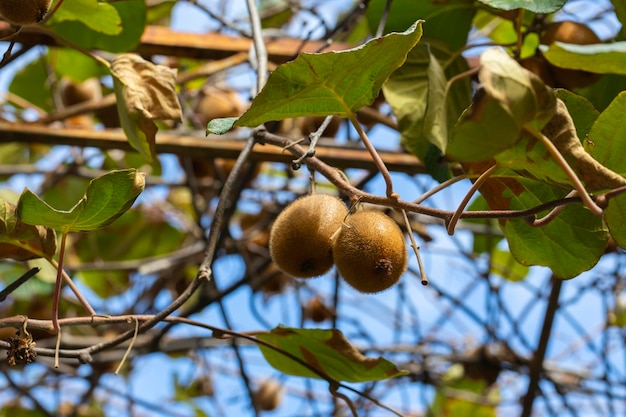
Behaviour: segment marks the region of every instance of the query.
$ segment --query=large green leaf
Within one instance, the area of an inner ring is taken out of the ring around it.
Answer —
[[[626,139],[626,126],[622,120],[626,111],[626,92],[622,92],[613,101],[597,118],[589,134],[589,144],[586,149],[592,156],[606,167],[622,175],[626,175]],[[612,198],[604,213],[605,220],[612,236],[621,247],[626,247],[626,195],[621,195],[616,198]]]
[[[147,16],[146,2],[142,0],[128,0],[106,3],[98,2],[99,5],[108,5],[107,9],[102,9],[98,6],[96,13],[99,17],[101,10],[108,10],[112,7],[118,16],[119,21],[111,27],[110,17],[106,19],[108,23],[99,23],[95,14],[82,14],[78,20],[65,20],[51,19],[50,28],[59,35],[86,49],[100,49],[112,52],[124,52],[134,49],[139,43],[145,28]],[[96,0],[79,0],[92,5]],[[106,32],[101,31],[102,26],[107,26]],[[59,11],[67,6],[65,1]],[[110,11],[106,11],[107,16],[110,16]],[[68,3],[72,5],[73,1]],[[97,29],[92,26],[96,25]]]
[[[623,75],[626,74],[626,42],[619,42],[603,44],[579,45],[556,42],[548,46],[541,46],[544,57],[552,64],[564,68],[580,70],[602,74],[606,74],[610,73]]]
[[[609,236],[600,217],[595,215],[584,207],[577,204],[570,204],[551,222],[540,227],[533,227],[523,219],[509,219],[500,221],[512,254],[523,265],[540,265],[550,267],[556,276],[566,279],[574,277],[594,266],[605,251]],[[515,180],[503,178],[495,178],[488,180],[491,192],[484,195],[492,209],[507,209],[520,210],[534,207],[545,202],[562,198],[567,194],[567,190],[560,190],[540,182],[518,176]]]
[[[416,45],[421,36],[421,20],[402,33],[392,33],[382,38],[374,39],[359,47],[345,51],[316,54],[301,54],[294,60],[280,66],[272,73],[263,89],[253,102],[250,108],[235,122],[235,126],[246,126],[253,127],[272,120],[279,120],[301,116],[323,116],[332,114],[347,117],[354,114],[358,109],[372,102],[376,98],[383,83],[395,69],[405,61],[407,53]]]
[[[555,12],[561,9],[568,0],[478,0],[482,3],[494,8],[502,10],[512,10],[520,8],[528,10],[537,13],[546,14]]]
[[[26,224],[37,225],[43,225],[65,232],[71,232],[93,230],[107,225],[111,223],[131,207],[134,201],[143,190],[145,183],[144,174],[132,169],[127,170],[113,171],[91,181],[84,196],[69,210],[59,210],[52,207],[42,200],[30,190],[25,189],[20,197],[16,211],[18,218]]]
[[[362,382],[386,379],[406,374],[406,371],[398,370],[394,364],[382,358],[367,358],[354,348],[339,330],[305,329],[296,328],[278,327],[267,333],[260,333],[256,337],[277,347],[300,359],[324,375],[336,381],[355,382]],[[271,348],[259,344],[262,352],[267,361],[276,369],[286,374],[311,378],[321,378],[318,374]]]
[[[425,35],[429,41],[434,39],[445,42],[451,50],[456,51],[462,48],[466,43],[476,8],[472,0],[451,0],[443,2],[436,0],[394,0],[388,10],[384,33],[403,30],[417,19],[424,19]],[[366,16],[372,33],[376,32],[380,21],[387,8],[387,0],[370,0]]]

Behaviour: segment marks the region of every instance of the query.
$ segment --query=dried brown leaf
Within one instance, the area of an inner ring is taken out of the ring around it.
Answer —
[[[139,113],[144,117],[151,120],[159,119],[180,121],[182,117],[182,112],[175,89],[176,81],[176,70],[162,65],[157,65],[145,60],[136,54],[120,54],[111,63],[111,72],[123,85],[123,98],[125,106],[131,114]]]

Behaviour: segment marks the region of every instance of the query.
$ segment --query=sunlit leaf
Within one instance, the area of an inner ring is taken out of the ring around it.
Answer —
[[[113,171],[91,181],[84,196],[68,211],[53,208],[28,189],[23,192],[18,203],[16,212],[19,219],[27,224],[36,225],[42,225],[66,232],[84,231],[97,229],[111,223],[129,209],[144,187],[144,174],[132,169],[127,170]]]
[[[374,39],[359,47],[350,50],[317,54],[301,54],[294,60],[280,66],[271,74],[264,88],[254,100],[250,108],[235,122],[235,126],[243,126],[254,127],[265,122],[301,116],[323,116],[332,114],[347,117],[362,107],[371,103],[376,98],[383,83],[395,69],[402,65],[408,52],[416,45],[421,36],[421,21],[417,21],[406,32],[390,34],[382,38]]]
[[[505,10],[512,10],[520,8],[528,10],[537,13],[546,14],[555,12],[561,9],[568,0],[479,0],[480,2],[496,9]]]
[[[121,20],[115,8],[110,3],[99,2],[96,0],[72,0],[74,1],[65,2],[57,10],[54,14],[51,20],[51,24],[64,21],[79,21],[91,29],[102,34],[115,35],[121,33]]]
[[[139,43],[145,28],[147,9],[146,1],[134,0],[111,2],[97,2],[93,0],[79,0],[88,3],[90,8],[94,3],[98,3],[98,10],[101,10],[100,6],[105,4],[107,10],[113,9],[118,16],[119,22],[106,30],[111,31],[116,30],[113,34],[104,33],[100,30],[102,25],[94,15],[89,13],[80,15],[78,20],[61,20],[56,19],[57,12],[48,24],[53,31],[61,36],[86,49],[99,49],[112,52],[124,52],[134,49]],[[59,11],[68,5],[72,5],[75,1],[68,1],[67,5],[65,1]],[[92,28],[95,24],[97,29]]]
[[[626,137],[626,126],[623,121],[623,116],[626,111],[626,91],[618,95],[609,106],[598,117],[589,134],[589,143],[587,148],[592,156],[607,168],[615,170],[622,176],[626,175]],[[623,194],[609,200],[609,204],[604,213],[605,220],[612,236],[621,247],[626,247],[626,195]]]
[[[626,74],[626,42],[618,42],[602,44],[581,45],[556,42],[548,46],[541,46],[544,57],[552,64],[564,68],[582,70],[595,73],[604,74],[610,73],[623,75]]]
[[[406,374],[406,371],[401,371],[393,364],[383,358],[371,358],[363,356],[343,335],[339,330],[303,329],[296,328],[278,327],[267,333],[260,333],[256,337],[273,345],[297,357],[324,375],[336,381],[355,382],[372,381],[386,379]],[[278,352],[263,345],[258,345],[267,361],[276,369],[286,374],[320,379],[319,375]]]

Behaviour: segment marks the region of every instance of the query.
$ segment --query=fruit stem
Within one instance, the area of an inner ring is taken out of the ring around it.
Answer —
[[[419,251],[419,247],[416,243],[413,230],[412,230],[410,222],[407,215],[406,210],[402,209],[401,208],[401,212],[408,232],[409,238],[411,242],[411,246],[415,254],[420,272],[421,283],[425,286],[429,284],[429,281],[425,271]]]
[[[364,145],[368,151],[384,180],[386,185],[386,196],[389,198],[394,198],[393,184],[392,181],[391,176],[384,162],[367,136],[367,135],[356,118],[356,114],[352,112],[349,113],[349,118],[352,124],[355,128]]]
[[[526,128],[525,130],[542,143],[547,149],[557,163],[563,170],[572,183],[574,188],[578,193],[583,202],[587,208],[597,215],[603,215],[603,209],[597,205],[593,199],[589,194],[581,181],[554,144],[541,132]]]
[[[63,263],[65,252],[66,240],[68,233],[67,231],[63,231],[61,239],[59,256],[59,260],[57,266],[57,273],[55,286],[53,298],[52,313],[52,319],[53,329],[54,333],[60,333],[60,328],[58,318],[60,296],[62,284],[63,270]]]

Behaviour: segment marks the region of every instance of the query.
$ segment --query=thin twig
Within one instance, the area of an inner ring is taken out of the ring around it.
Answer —
[[[4,289],[0,293],[0,302],[4,302],[9,294],[10,294],[18,288],[28,280],[40,271],[40,268],[36,267],[32,268],[10,284]]]
[[[530,417],[532,413],[532,408],[539,384],[539,382],[542,372],[545,355],[550,338],[552,326],[556,312],[558,308],[558,301],[562,286],[563,281],[553,275],[550,280],[552,286],[547,305],[540,336],[538,343],[537,348],[529,365],[529,380],[527,393],[523,400],[523,407],[521,417]]]
[[[322,135],[332,120],[334,116],[330,115],[326,116],[322,123],[316,131],[309,134],[309,138],[310,142],[309,148],[307,152],[292,161],[292,166],[294,169],[298,169],[303,160],[309,157],[313,157],[315,154],[315,148],[319,139]]]
[[[267,52],[263,38],[262,33],[261,21],[255,0],[247,0],[247,5],[252,29],[253,43],[255,49],[257,65],[257,88],[256,93],[258,94],[265,85],[267,77],[268,59]]]
[[[428,285],[429,281],[425,272],[420,253],[419,252],[419,247],[416,243],[414,236],[414,233],[411,227],[411,224],[409,220],[407,215],[406,210],[402,209],[401,211],[406,227],[408,231],[409,238],[411,242],[411,246],[413,249],[417,260],[420,273],[420,277],[422,285]]]
[[[367,135],[356,118],[356,114],[352,113],[349,118],[355,128],[365,147],[368,151],[384,180],[386,185],[386,196],[391,199],[394,198],[395,194],[393,190],[393,185],[391,176],[384,162],[367,136]]]
[[[462,214],[465,208],[473,196],[488,178],[495,172],[499,165],[494,164],[479,176],[470,188],[457,208],[452,216],[447,223],[446,228],[449,235],[453,235],[456,225]]]

